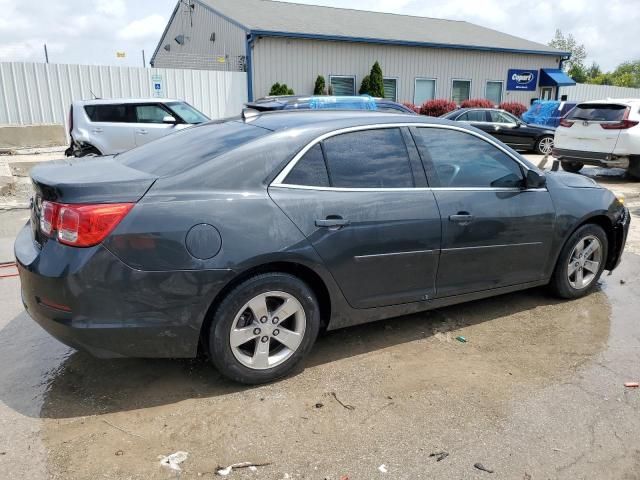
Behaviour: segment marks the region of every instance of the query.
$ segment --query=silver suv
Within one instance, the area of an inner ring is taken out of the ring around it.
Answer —
[[[192,125],[209,121],[209,118],[184,101],[168,99],[98,99],[94,100],[73,101],[69,114],[69,130],[71,145],[65,152],[67,156],[104,155],[117,154]]]

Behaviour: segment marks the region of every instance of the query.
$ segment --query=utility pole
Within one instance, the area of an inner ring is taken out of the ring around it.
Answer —
[[[146,67],[145,52],[143,48],[142,53],[142,58],[143,68],[147,68]]]
[[[47,46],[45,43],[44,46],[45,61],[48,65],[49,61]]]

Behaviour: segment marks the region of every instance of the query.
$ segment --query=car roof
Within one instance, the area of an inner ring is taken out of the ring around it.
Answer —
[[[640,103],[640,99],[635,98],[607,98],[609,99],[596,100],[592,100],[580,102],[576,102],[579,104],[612,104],[610,103],[619,104],[624,104],[626,105]]]
[[[256,113],[242,118],[246,123],[274,131],[312,126],[326,126],[327,131],[354,126],[362,126],[380,124],[426,123],[433,124],[460,125],[448,120],[425,116],[419,116],[412,114],[394,113],[360,110],[288,110],[286,111],[273,111]]]
[[[263,97],[245,104],[248,108],[265,109],[279,109],[292,104],[309,102],[314,99],[331,98],[339,99],[339,96],[327,95],[287,95],[283,96],[271,96]],[[358,95],[350,96],[365,99],[371,99],[378,105],[397,105],[408,112],[411,110],[399,103],[385,98]]]
[[[161,103],[180,102],[184,102],[183,100],[166,98],[116,98],[112,99],[101,99],[79,100],[73,101],[73,105],[82,105],[80,106],[89,105],[112,104],[125,104],[148,103]]]

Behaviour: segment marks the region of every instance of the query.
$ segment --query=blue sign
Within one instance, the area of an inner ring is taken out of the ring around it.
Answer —
[[[534,69],[530,70],[516,69],[510,69],[508,72],[507,85],[506,90],[531,91],[536,91],[538,80],[538,71]]]

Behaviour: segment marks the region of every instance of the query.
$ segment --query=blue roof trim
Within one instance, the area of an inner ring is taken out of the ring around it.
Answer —
[[[444,48],[485,51],[495,52],[529,54],[534,54],[556,56],[570,56],[570,52],[553,52],[538,50],[529,50],[479,46],[474,45],[454,44],[446,44],[427,42],[420,42],[371,38],[315,34],[309,34],[292,32],[259,30],[251,30],[251,34],[255,36],[282,37],[337,41],[345,41],[359,43],[370,43],[409,46],[437,48]]]
[[[539,83],[540,86],[571,86],[576,85],[576,82],[566,74],[563,70],[559,69],[546,69],[542,68]]]

